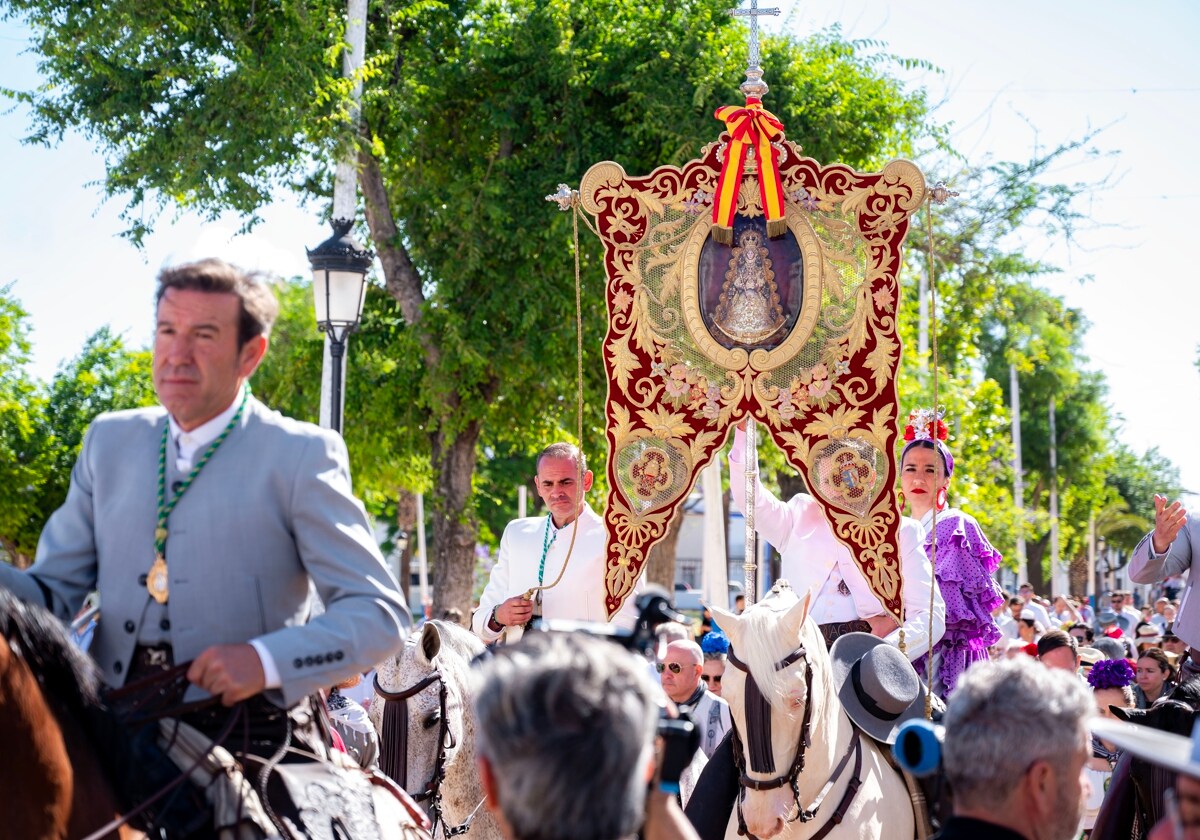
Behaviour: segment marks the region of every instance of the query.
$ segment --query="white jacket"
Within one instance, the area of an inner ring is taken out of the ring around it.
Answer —
[[[846,547],[836,539],[820,505],[811,495],[799,494],[788,502],[782,502],[759,483],[755,491],[755,531],[781,553],[781,575],[799,596],[811,590],[810,615],[819,623],[869,618],[886,612]],[[919,522],[904,516],[899,527],[905,648],[908,659],[915,660],[930,649],[930,624],[934,645],[945,633],[945,604],[939,591],[934,587],[934,611],[930,621],[930,598],[933,581],[932,567],[923,547],[924,535]],[[729,457],[733,506],[745,512],[745,482],[737,479],[744,474],[745,436],[739,428]],[[845,604],[821,602],[823,598],[839,599],[832,575],[840,577],[851,595]],[[898,646],[900,632],[899,628],[884,639],[889,643]]]

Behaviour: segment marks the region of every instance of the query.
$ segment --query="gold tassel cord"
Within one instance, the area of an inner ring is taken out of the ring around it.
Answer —
[[[581,271],[579,249],[579,219],[582,213],[578,191],[571,191],[569,207],[572,213],[573,227],[574,267],[577,350],[577,437],[580,456],[577,460],[577,492],[583,494],[583,409],[584,405],[583,384],[583,348],[582,325],[581,284]],[[532,598],[535,592],[548,590],[556,586],[561,580],[572,556],[579,524],[579,516],[578,511],[574,519],[566,556],[557,576],[551,583],[532,588],[525,593],[525,599]]]
[[[939,396],[938,389],[940,374],[938,357],[936,287],[934,247],[932,217],[932,207],[934,203],[943,203],[948,195],[940,181],[936,188],[929,193],[926,205],[927,241],[927,271],[929,279],[930,309],[930,339],[932,350],[933,377],[932,382],[933,413],[935,420],[939,417]],[[936,594],[938,585],[936,576],[937,562],[937,507],[936,499],[932,510],[930,559],[932,580],[931,584],[929,618],[929,649],[927,653],[927,692],[925,700],[925,719],[932,720],[932,691],[934,664],[933,647],[933,621]]]

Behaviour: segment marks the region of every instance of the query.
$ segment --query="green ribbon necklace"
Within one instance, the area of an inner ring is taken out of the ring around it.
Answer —
[[[553,525],[552,515],[548,514],[546,520],[546,526],[544,534],[543,547],[538,573],[538,585],[541,586],[544,580],[544,572],[547,556],[557,537],[557,530]]]
[[[164,426],[158,461],[157,512],[157,522],[155,532],[155,560],[147,576],[146,587],[151,597],[160,604],[166,604],[169,596],[168,573],[165,555],[168,532],[167,526],[169,517],[181,498],[216,451],[237,425],[242,415],[250,394],[249,386],[245,384],[238,408],[225,428],[209,446],[174,493],[169,502],[166,497],[166,462],[170,425],[169,420]]]

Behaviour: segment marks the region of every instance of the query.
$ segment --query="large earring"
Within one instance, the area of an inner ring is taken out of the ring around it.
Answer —
[[[938,489],[935,498],[936,507],[939,512],[945,509],[947,502],[947,495],[944,487]]]
[[[898,500],[899,504],[900,512],[903,513],[905,506],[905,499],[903,491],[898,492]]]

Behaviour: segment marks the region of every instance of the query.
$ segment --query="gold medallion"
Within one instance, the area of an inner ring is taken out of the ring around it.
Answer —
[[[159,553],[149,571],[146,581],[146,588],[151,597],[160,604],[166,604],[168,600],[168,571],[166,562],[163,556]]]

